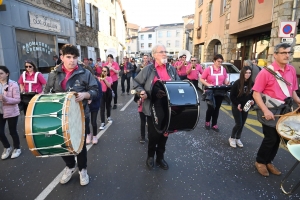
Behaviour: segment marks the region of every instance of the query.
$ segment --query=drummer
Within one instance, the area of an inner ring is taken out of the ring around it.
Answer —
[[[51,92],[54,93],[73,91],[77,92],[76,103],[82,101],[84,109],[86,130],[88,130],[87,126],[89,126],[89,106],[87,106],[88,100],[96,99],[98,94],[98,87],[97,83],[95,79],[89,70],[84,69],[82,65],[78,64],[79,51],[75,45],[65,44],[62,48],[62,56],[61,54],[62,63],[53,71],[49,75],[47,83],[44,92],[47,93]],[[79,170],[80,178],[80,185],[87,185],[89,182],[89,177],[86,170],[87,166],[87,158],[86,139],[87,133],[82,133],[85,134],[84,144],[81,152],[77,156],[77,165]],[[62,157],[66,164],[63,175],[60,181],[61,185],[67,183],[71,178],[76,169],[76,165],[75,156],[64,156]]]
[[[213,64],[212,66],[208,66],[204,71],[200,79],[201,83],[206,86],[213,86],[228,85],[229,83],[228,77],[227,74],[226,69],[221,65],[223,61],[224,60],[222,55],[218,54],[216,54],[213,59]],[[211,127],[215,132],[219,132],[219,129],[217,123],[218,118],[219,114],[219,110],[225,95],[227,91],[226,90],[222,90],[218,93],[214,92],[215,93],[211,96],[214,98],[214,105],[210,104],[207,104],[206,119],[205,123],[205,127],[208,131]],[[211,120],[211,125],[210,123]]]
[[[35,92],[36,93],[42,93],[43,89],[44,86],[45,88],[46,82],[47,82],[43,76],[40,72],[38,72],[37,68],[33,62],[34,61],[28,60],[26,60],[24,65],[25,69],[25,70],[19,78],[18,82],[20,85],[20,92],[23,93]],[[28,102],[23,103],[24,115],[25,115],[27,110],[28,104]]]
[[[273,102],[279,101],[284,102],[290,98],[287,97],[291,97],[299,107],[300,103],[300,100],[295,91],[298,90],[298,86],[295,68],[289,64],[289,59],[293,53],[290,45],[286,43],[281,43],[275,46],[273,56],[275,61],[269,67],[273,67],[274,71],[281,74],[281,76],[292,85],[288,85],[280,80],[276,81],[278,80],[270,72],[265,69],[263,69],[258,73],[253,89],[254,90],[253,97],[258,106],[261,110],[265,119],[265,123],[262,123],[262,128],[264,136],[263,140],[257,154],[255,166],[259,173],[263,176],[269,176],[269,172],[276,175],[280,175],[281,173],[272,163],[277,153],[279,147],[280,139],[276,129],[276,121],[279,119],[270,111],[270,107],[268,108],[262,98],[262,95],[266,97],[269,96]],[[289,106],[286,102],[285,106]],[[284,84],[279,85],[279,82]],[[262,122],[263,120],[257,119]],[[258,115],[257,117],[263,117]]]
[[[135,78],[133,82],[134,87],[140,95],[140,96],[143,101],[143,105],[142,109],[143,113],[147,116],[151,116],[150,107],[150,94],[156,93],[156,98],[160,99],[167,96],[163,90],[151,91],[153,85],[157,80],[168,81],[180,80],[175,68],[167,64],[167,53],[166,49],[164,45],[158,44],[153,47],[152,51],[152,55],[154,58],[154,64],[147,65]],[[158,133],[155,128],[151,117],[147,117],[148,131],[148,156],[146,161],[146,165],[150,168],[154,168],[154,157],[156,153],[156,164],[160,166],[163,170],[168,170],[169,167],[167,163],[164,159],[165,146],[168,138],[168,133],[162,134]]]

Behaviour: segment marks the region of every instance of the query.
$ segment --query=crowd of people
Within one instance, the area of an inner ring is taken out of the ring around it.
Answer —
[[[136,92],[134,99],[137,104],[137,109],[140,119],[140,143],[144,144],[148,135],[148,147],[146,165],[152,169],[156,164],[166,171],[169,167],[164,155],[169,134],[167,132],[162,134],[157,131],[150,111],[151,95],[155,95],[156,99],[153,103],[159,110],[163,110],[163,99],[167,98],[165,91],[161,88],[152,87],[156,81],[172,81],[189,80],[198,89],[198,81],[208,88],[205,92],[207,105],[204,128],[218,132],[222,130],[218,125],[219,110],[227,90],[217,89],[219,90],[210,89],[219,86],[229,86],[228,73],[221,63],[225,60],[222,55],[218,54],[214,56],[212,65],[203,70],[196,57],[187,60],[187,55],[183,55],[175,62],[168,60],[165,45],[155,45],[152,50],[152,56],[144,54],[141,63],[137,64],[135,59],[124,57],[122,63],[118,64],[112,54],[107,55],[106,61],[102,61],[99,57],[94,65],[93,60],[85,58],[82,63],[78,60],[79,52],[75,45],[66,44],[62,47],[60,58],[55,60],[57,65],[49,75],[47,81],[43,76],[32,61],[25,61],[24,65],[25,69],[17,82],[9,79],[10,72],[6,66],[0,66],[0,139],[4,148],[1,158],[6,160],[9,156],[16,158],[21,155],[20,142],[17,130],[18,118],[21,109],[26,114],[29,101],[36,94],[58,93],[72,91],[76,91],[76,102],[82,102],[84,110],[85,122],[85,136],[83,148],[77,156],[77,165],[80,176],[80,185],[86,185],[90,182],[87,172],[87,153],[86,144],[98,144],[97,131],[97,116],[100,109],[101,123],[99,129],[104,130],[107,123],[113,123],[110,109],[116,109],[118,101],[118,79],[121,79],[121,95],[129,95],[132,87]],[[278,110],[273,107],[268,106],[264,97],[281,101],[287,107],[291,107],[291,103],[286,104],[288,98],[300,105],[300,100],[295,91],[298,87],[295,69],[289,63],[289,57],[292,53],[291,48],[288,44],[281,43],[275,47],[273,56],[275,61],[268,67],[292,84],[283,86],[277,78],[267,70],[259,68],[254,61],[246,60],[240,72],[240,76],[230,88],[230,97],[232,104],[232,113],[235,123],[229,136],[229,145],[234,148],[244,146],[241,140],[243,128],[247,118],[250,107],[256,105],[259,120],[262,124],[262,130],[264,138],[257,154],[255,166],[260,174],[264,176],[269,176],[269,172],[278,175],[282,173],[272,164],[278,149],[280,139],[275,127],[277,119],[274,115]],[[75,156],[62,156],[66,166],[60,184],[68,183],[76,169]],[[3,132],[7,120],[8,128],[13,141],[13,148]],[[157,112],[158,117],[165,114],[161,112]],[[133,87],[130,85],[132,77]],[[92,129],[90,131],[90,121]]]

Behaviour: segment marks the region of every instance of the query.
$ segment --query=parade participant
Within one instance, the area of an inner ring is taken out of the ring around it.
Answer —
[[[94,70],[95,70],[95,73],[97,77],[101,77],[100,76],[102,73],[102,65],[101,58],[97,58],[97,62],[96,62]]]
[[[224,60],[222,55],[218,54],[214,56],[213,61],[213,65],[206,68],[201,76],[200,80],[203,85],[207,86],[211,86],[228,85],[229,81],[227,75],[226,69],[222,66],[221,65],[223,61]],[[218,118],[219,114],[219,110],[223,100],[226,93],[226,91],[225,90],[223,95],[222,91],[217,92],[219,93],[214,93],[213,95],[215,103],[214,105],[208,104],[207,105],[205,127],[208,131],[211,127],[213,131],[219,132],[219,129],[217,123]],[[208,91],[206,91],[206,95],[208,96]],[[211,126],[210,125],[210,121],[212,121]]]
[[[38,71],[35,65],[32,61],[26,59],[25,64],[25,70],[20,77],[18,81],[20,85],[21,95],[22,99],[22,103],[24,115],[26,115],[28,104],[30,100],[34,95],[34,93],[42,93],[44,87],[46,83],[46,81],[42,74]],[[27,93],[33,93],[33,95],[25,94]]]
[[[136,62],[134,58],[131,58],[131,63],[133,67],[132,74],[132,78],[134,79],[136,75],[136,73],[137,67]]]
[[[152,54],[154,58],[154,64],[151,64],[143,68],[143,69],[136,77],[133,82],[135,90],[140,94],[140,98],[144,100],[142,109],[143,113],[147,116],[148,132],[148,141],[149,139],[148,148],[148,156],[146,162],[147,166],[150,168],[154,167],[154,157],[156,153],[156,163],[162,168],[166,170],[169,168],[167,163],[164,159],[164,155],[166,143],[168,138],[168,134],[161,134],[157,132],[154,126],[153,121],[151,117],[150,105],[151,101],[151,94],[156,94],[156,97],[158,100],[162,98],[167,98],[165,92],[160,89],[153,89],[152,87],[154,83],[158,80],[165,81],[169,81],[180,80],[175,68],[167,64],[167,54],[166,49],[164,45],[159,44],[154,46],[152,50]],[[161,107],[164,105],[157,105]],[[161,108],[157,110],[162,110]]]
[[[48,79],[44,92],[47,93],[51,92],[56,93],[71,91],[77,92],[75,101],[78,102],[82,101],[83,105],[85,118],[85,130],[88,130],[89,122],[89,108],[87,105],[88,100],[91,100],[96,98],[98,94],[98,88],[97,83],[95,79],[89,70],[84,69],[82,65],[78,64],[79,51],[75,45],[65,44],[62,48],[62,53],[61,58],[63,62],[50,73]],[[77,163],[79,171],[80,177],[80,185],[87,185],[89,182],[89,177],[87,173],[87,160],[86,137],[87,133],[85,133],[84,144],[81,152],[77,156]],[[74,174],[76,165],[75,156],[64,156],[62,157],[66,164],[63,175],[60,181],[61,185],[67,183],[71,179],[73,172]]]
[[[112,89],[115,95],[114,98],[114,104],[113,109],[116,109],[117,107],[117,97],[118,80],[118,76],[120,69],[120,68],[117,62],[114,62],[114,58],[112,54],[109,54],[107,57],[107,62],[102,65],[103,66],[107,66],[109,68],[110,72],[109,71],[110,77],[111,77],[113,82],[112,87]]]
[[[249,100],[251,105],[255,104],[254,103],[252,96],[252,92],[253,82],[251,78],[251,68],[248,66],[244,66],[240,72],[240,78],[234,82],[234,83],[230,91],[230,97],[232,104],[232,112],[235,122],[235,126],[233,127],[231,136],[229,139],[229,143],[231,147],[236,148],[236,146],[241,147],[243,147],[243,144],[240,139],[241,138],[241,134],[245,123],[248,116],[248,110],[243,110],[244,107]]]
[[[89,59],[88,58],[84,58],[83,60],[83,64],[86,66],[89,66]]]
[[[18,137],[17,127],[18,117],[20,113],[18,106],[18,104],[20,101],[20,92],[18,84],[16,82],[9,79],[9,73],[10,75],[9,69],[5,66],[0,66],[0,140],[4,146],[4,150],[1,157],[3,160],[9,157],[12,151],[11,158],[18,158],[21,153],[19,135]],[[13,140],[13,145],[14,149],[12,149],[6,136],[5,135],[5,130],[6,120],[8,123],[8,128],[11,136]]]
[[[186,68],[189,63],[186,60],[186,55],[185,54],[181,55],[181,56],[180,60],[176,62],[174,66],[177,70],[177,72],[181,80],[187,79],[187,75]]]
[[[101,125],[99,129],[102,130],[105,128],[105,110],[106,108],[107,121],[108,123],[112,123],[111,114],[111,105],[112,95],[112,91],[111,87],[113,83],[111,76],[110,78],[110,73],[109,68],[105,66],[102,70],[102,74],[99,79],[100,82],[102,87],[102,91],[103,95],[102,95],[100,112],[101,120]]]
[[[89,58],[89,66],[92,68],[96,67],[95,66],[93,62],[93,59],[91,58]]]
[[[126,79],[127,84],[126,91],[129,96],[130,92],[129,94],[130,86],[130,79],[132,75],[133,67],[131,63],[129,62],[127,57],[124,57],[123,60],[123,65],[124,65],[122,69],[121,70],[120,77],[121,75],[121,81],[122,95],[126,94],[125,93],[125,87],[124,83]]]
[[[260,68],[257,66],[253,64],[251,60],[245,60],[244,62],[244,66],[249,66],[251,68],[252,72],[252,80],[254,83],[257,76],[260,71]]]
[[[274,47],[274,51],[273,55],[274,61],[267,69],[265,68],[261,70],[256,78],[256,81],[253,87],[253,97],[259,108],[257,111],[257,118],[262,124],[262,128],[264,136],[263,140],[257,154],[255,166],[259,173],[264,176],[269,176],[269,172],[276,175],[280,175],[281,173],[272,163],[277,153],[279,146],[280,138],[276,130],[276,124],[279,118],[274,116],[274,113],[284,114],[290,110],[292,105],[292,99],[300,106],[300,100],[296,93],[298,86],[295,68],[289,64],[290,57],[293,53],[290,45],[286,43],[280,43]],[[280,74],[281,78],[273,76],[272,72]]]
[[[198,81],[200,77],[203,72],[203,70],[201,66],[202,65],[197,64],[197,59],[195,57],[191,57],[191,63],[189,63],[186,69],[187,76],[188,80],[190,80],[192,82],[196,89],[198,88]]]
[[[61,61],[56,54],[55,56],[54,54],[53,59],[55,62],[54,66],[55,64],[55,66],[60,64],[61,62]]]
[[[145,67],[150,64],[151,64],[149,60],[149,55],[148,54],[144,54],[143,57],[143,62],[140,64],[138,66],[137,71],[136,69],[137,74]]]

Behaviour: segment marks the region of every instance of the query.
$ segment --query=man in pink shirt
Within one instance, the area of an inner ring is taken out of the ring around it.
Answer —
[[[285,110],[287,106],[289,109],[291,105],[286,103],[287,101],[293,99],[300,106],[300,100],[295,91],[298,89],[298,86],[295,68],[288,64],[290,57],[293,53],[289,44],[285,43],[281,43],[275,46],[273,56],[275,61],[267,68],[273,68],[275,72],[280,73],[281,76],[290,83],[290,85],[285,83],[280,80],[276,79],[268,70],[264,69],[259,73],[254,84],[253,89],[254,90],[253,97],[259,108],[258,113],[258,120],[262,123],[262,127],[264,138],[260,147],[257,154],[255,165],[259,173],[264,176],[269,176],[269,172],[276,175],[280,175],[281,173],[272,163],[272,162],[276,155],[279,147],[280,138],[276,130],[276,123],[278,118],[274,117],[274,113],[279,109],[270,106],[267,107],[267,102],[262,99],[268,96],[271,97],[273,102],[282,102]],[[284,86],[279,87],[279,82],[284,83]],[[260,115],[264,115],[263,119]],[[282,111],[283,110],[279,110],[281,114]]]
[[[191,58],[191,63],[189,63],[186,69],[187,76],[188,80],[189,80],[194,84],[195,88],[198,88],[198,81],[200,77],[200,76],[203,72],[203,71],[202,67],[198,64],[196,63],[197,61],[198,60],[194,57]]]

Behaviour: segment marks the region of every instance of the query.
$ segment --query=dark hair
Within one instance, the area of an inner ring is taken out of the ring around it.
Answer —
[[[93,59],[91,58],[88,59],[91,61],[93,61]]]
[[[110,76],[110,71],[108,67],[106,66],[102,67],[102,69],[103,71],[103,68],[106,68],[107,72],[107,76]]]
[[[108,54],[107,58],[108,57],[109,57],[113,59],[114,59],[113,55],[112,54]]]
[[[25,64],[28,63],[32,65],[33,67],[34,72],[37,72],[38,71],[36,66],[33,61],[29,60],[25,60],[24,66],[25,68]],[[26,71],[26,68],[25,69]]]
[[[220,54],[216,54],[213,59],[213,61],[215,61],[219,59],[220,59],[224,60],[223,56]]]
[[[67,44],[63,45],[63,46],[61,50],[62,51],[62,55],[66,55],[69,54],[73,55],[77,57],[79,57],[79,51],[75,45],[70,44]]]
[[[10,72],[8,68],[5,66],[0,65],[0,70],[4,71],[7,75],[8,73],[7,80],[7,85],[9,82],[9,76]]]
[[[245,79],[245,75],[247,70],[250,70],[251,72],[251,74],[248,80],[247,79],[248,83],[247,88],[246,95],[249,95],[251,91],[252,83],[252,70],[250,66],[246,66],[242,68],[240,72],[239,85],[239,90],[238,97],[242,96],[244,93],[244,84],[246,80]]]
[[[278,53],[280,48],[286,49],[291,47],[291,45],[287,43],[281,43],[277,44],[274,48],[274,53]]]
[[[93,67],[87,66],[83,64],[83,67],[89,71],[90,71],[90,72],[94,77],[95,73],[94,70],[91,68]]]
[[[57,58],[58,60],[58,56],[56,55],[54,55],[53,58]]]

